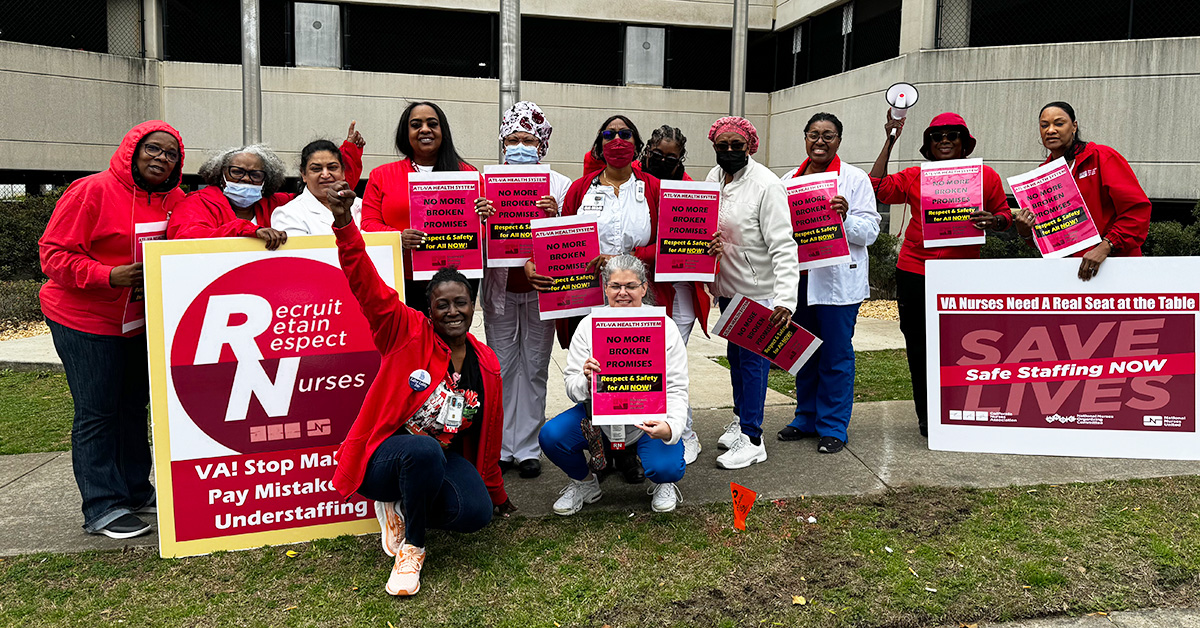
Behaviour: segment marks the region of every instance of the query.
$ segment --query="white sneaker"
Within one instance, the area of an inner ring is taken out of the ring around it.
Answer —
[[[375,501],[374,505],[381,532],[381,541],[383,549],[388,556],[395,557],[400,551],[401,546],[405,538],[405,523],[403,517],[396,507],[396,502],[385,502]]]
[[[731,470],[744,468],[756,463],[765,462],[767,458],[765,444],[754,445],[746,435],[741,434],[739,438],[733,443],[729,450],[717,458],[717,467]]]
[[[697,434],[693,430],[683,438],[684,452],[684,463],[689,465],[693,463],[697,460],[698,456],[702,450],[702,447]]]
[[[737,417],[726,427],[724,432],[717,442],[720,449],[730,449],[741,434],[740,421]]]
[[[409,596],[414,595],[420,590],[420,573],[426,554],[425,549],[416,547],[407,543],[403,543],[396,557],[394,565],[385,587],[386,593],[396,596]]]
[[[662,513],[673,511],[682,500],[682,497],[675,483],[653,484],[648,488],[647,493],[653,496],[651,506],[653,511]]]
[[[580,481],[572,480],[561,492],[561,497],[553,504],[553,509],[556,514],[564,516],[569,516],[578,512],[584,504],[594,503],[602,497],[602,492],[600,488],[598,479],[594,474],[591,481]]]

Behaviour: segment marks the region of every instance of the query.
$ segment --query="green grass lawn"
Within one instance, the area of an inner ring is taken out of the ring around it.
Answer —
[[[855,402],[864,402],[912,399],[911,380],[907,364],[906,351],[902,349],[882,350],[856,352],[855,395]],[[795,378],[788,372],[773,366],[769,375],[768,385],[771,389],[794,398],[795,394]],[[718,357],[714,360],[725,368],[729,368],[728,360],[724,357]]]
[[[70,448],[70,431],[72,426],[73,404],[64,374],[48,372],[18,372],[3,370],[0,374],[0,455],[66,450]]]
[[[748,532],[733,531],[729,504],[683,508],[672,514],[585,511],[573,517],[499,520],[475,535],[432,534],[421,593],[410,599],[393,599],[382,591],[391,563],[382,553],[375,535],[175,560],[160,560],[152,550],[15,557],[0,562],[0,625],[228,625],[513,626],[680,626],[917,627],[1158,606],[1200,605],[1200,477],[1180,478],[981,490],[939,488],[899,490],[875,496],[810,498],[758,503],[750,513]]]

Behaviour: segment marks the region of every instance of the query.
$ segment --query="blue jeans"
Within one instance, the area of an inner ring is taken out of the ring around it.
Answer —
[[[730,342],[727,346],[727,356],[730,366],[730,376],[733,393],[734,414],[738,416],[742,433],[751,438],[761,438],[765,400],[771,363],[769,360],[751,351],[741,348]],[[724,312],[732,299],[721,297],[718,301],[720,311]]]
[[[855,357],[852,341],[857,315],[861,304],[843,305],[807,305],[807,275],[802,275],[800,283],[800,301],[792,320],[821,339],[823,343],[795,377],[797,404],[794,419],[790,426],[805,432],[815,432],[822,437],[835,437],[843,441],[847,441],[847,428],[852,413],[855,368]]]
[[[146,338],[144,334],[131,337],[97,335],[78,331],[48,320],[55,348],[62,361],[74,404],[74,414],[71,438],[73,471],[81,495],[85,531],[95,532],[127,513],[155,502],[155,491],[150,482],[152,463],[148,434],[148,418],[149,388]]]
[[[481,476],[473,464],[456,452],[444,450],[438,441],[426,435],[396,433],[380,444],[369,460],[363,482],[357,492],[369,499],[386,502],[400,502],[404,514],[407,543],[424,549],[427,528],[466,533],[478,531],[490,522],[493,512],[491,499]]]
[[[546,457],[574,480],[583,480],[591,473],[583,453],[588,447],[588,443],[582,432],[581,421],[587,414],[587,404],[579,403],[551,419],[543,426],[539,435],[539,443]],[[643,435],[633,444],[642,462],[645,477],[652,482],[660,484],[677,482],[682,479],[686,468],[683,457],[684,451],[682,440],[668,446],[663,440]]]

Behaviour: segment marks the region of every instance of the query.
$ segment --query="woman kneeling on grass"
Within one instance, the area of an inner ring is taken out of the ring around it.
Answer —
[[[591,314],[580,323],[571,340],[565,373],[566,392],[578,404],[545,423],[539,436],[540,445],[547,457],[570,477],[571,481],[553,507],[556,514],[567,516],[575,514],[584,504],[598,501],[602,495],[598,480],[593,471],[601,471],[606,465],[604,441],[614,440],[614,426],[592,426],[588,404],[593,374],[600,371],[600,364],[592,355]],[[680,499],[676,483],[684,476],[684,445],[680,440],[686,422],[688,409],[688,375],[686,347],[676,325],[666,325],[667,389],[667,420],[619,427],[617,439],[628,447],[635,447],[644,467],[645,476],[651,481],[652,509],[659,513],[673,511]],[[641,307],[648,288],[645,265],[637,257],[626,254],[609,258],[603,268],[602,279],[609,307]],[[584,459],[584,449],[590,449],[592,456],[590,464]],[[598,308],[592,313],[603,312],[604,308]]]
[[[366,253],[364,242],[351,216],[355,192],[341,180],[327,189],[340,263],[370,325],[383,361],[353,426],[338,451],[334,487],[346,498],[355,492],[375,501],[384,551],[396,559],[385,589],[391,595],[414,595],[420,588],[420,573],[426,553],[425,534],[427,527],[465,533],[477,531],[489,522],[494,512],[505,516],[516,510],[505,491],[499,463],[503,418],[500,367],[493,351],[469,333],[476,301],[466,278],[454,269],[441,269],[426,286],[430,309],[429,318],[409,307],[382,281]]]

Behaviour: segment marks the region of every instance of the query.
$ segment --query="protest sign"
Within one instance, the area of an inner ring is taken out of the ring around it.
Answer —
[[[986,238],[983,230],[977,229],[970,220],[970,214],[983,207],[983,163],[980,158],[921,163],[920,169],[921,203],[920,211],[924,246],[929,248],[983,244]]]
[[[791,321],[779,328],[772,327],[769,321],[772,310],[740,294],[736,294],[722,313],[716,325],[717,334],[738,346],[765,357],[779,367],[795,375],[821,344],[821,340],[803,328]]]
[[[122,318],[122,328],[123,334],[145,326],[145,296],[144,285],[131,287],[128,291],[128,296]],[[134,230],[134,263],[144,263],[144,242],[159,240],[165,240],[168,221],[159,221],[147,223],[136,223]]]
[[[785,180],[794,238],[798,246],[800,270],[807,270],[850,262],[850,252],[842,220],[838,213],[831,208],[830,203],[837,194],[837,183],[838,173],[818,173]]]
[[[548,320],[587,315],[593,307],[604,305],[604,296],[598,275],[588,271],[588,264],[600,254],[598,233],[596,219],[582,216],[555,217],[531,220],[534,262],[538,273],[554,279],[554,286],[548,291],[539,293],[540,320]]]
[[[692,281],[713,282],[715,276],[716,258],[707,254],[707,250],[717,229],[720,187],[718,182],[661,181],[661,199],[658,206],[658,246],[656,250],[654,276],[655,281]]]
[[[366,321],[340,267],[333,236],[292,237],[279,251],[266,251],[257,240],[241,238],[150,242],[146,248],[145,277],[154,451],[161,556],[172,557],[281,544],[379,530],[369,501],[357,495],[346,501],[330,484],[335,470],[334,453],[346,435],[379,368],[380,358]],[[398,233],[364,234],[368,254],[385,282],[400,291],[403,286]]]
[[[522,267],[532,255],[532,241],[530,231],[530,220],[546,216],[535,204],[539,199],[550,194],[550,167],[541,165],[489,165],[484,167],[484,185],[485,195],[494,207],[495,213],[486,221],[487,239],[487,264],[488,268],[511,267]]]
[[[633,425],[649,420],[666,420],[666,312],[664,307],[648,307],[620,308],[607,307],[594,310],[591,321],[592,356],[600,363],[601,371],[592,376],[592,421],[594,425]]]
[[[1086,283],[1077,280],[1078,260],[1066,259],[932,261],[927,264],[927,320],[929,443],[932,449],[1027,454],[1177,459],[1200,459],[1200,440],[1196,433],[1196,340],[1199,294],[1177,280],[1200,271],[1200,260],[1193,258],[1108,258],[1097,277]]]
[[[751,509],[757,497],[757,492],[732,482],[730,484],[732,501],[734,510],[734,525],[736,529],[746,531],[746,520]]]
[[[410,197],[410,227],[426,234],[422,246],[412,250],[412,274],[414,280],[430,280],[439,269],[452,266],[468,278],[481,278],[483,266],[482,223],[475,211],[475,201],[480,195],[479,173],[473,171],[467,172],[449,172],[409,173]]]
[[[1007,178],[1019,207],[1031,211],[1035,219],[1033,230],[1036,244],[1043,257],[1054,258],[1065,257],[1098,244],[1101,239],[1072,173],[1064,158],[1059,158],[1028,173]]]

